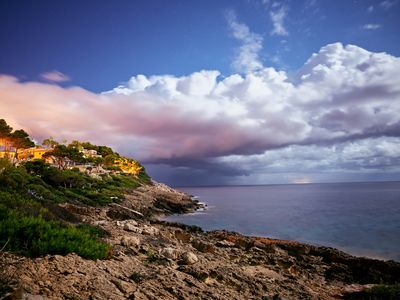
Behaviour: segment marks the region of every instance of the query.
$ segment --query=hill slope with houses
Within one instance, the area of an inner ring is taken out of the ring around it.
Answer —
[[[38,160],[42,160],[52,166],[62,169],[76,169],[93,177],[100,178],[99,176],[103,174],[115,173],[122,173],[137,176],[144,170],[138,161],[120,155],[112,150],[110,147],[93,145],[89,142],[82,142],[75,140],[68,144],[65,142],[61,144],[52,138],[45,139],[40,145],[36,145],[30,138],[28,134],[22,129],[13,131],[4,119],[0,119],[0,158],[5,158],[14,164],[18,165],[28,161]]]

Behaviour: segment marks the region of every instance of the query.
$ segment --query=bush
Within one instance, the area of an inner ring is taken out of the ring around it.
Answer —
[[[0,224],[0,244],[4,244],[9,241],[6,249],[23,255],[36,257],[47,254],[59,254],[64,255],[73,252],[85,258],[92,259],[103,259],[107,257],[110,247],[108,244],[98,241],[96,237],[93,237],[87,228],[78,227],[51,220],[47,220],[40,215],[36,216],[22,214],[14,210],[6,209],[4,206],[0,208],[0,217],[2,221]]]

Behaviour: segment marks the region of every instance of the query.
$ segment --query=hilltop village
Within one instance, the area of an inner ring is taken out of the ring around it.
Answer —
[[[51,137],[45,140],[39,145],[35,144],[24,130],[18,130],[12,131],[12,128],[8,125],[4,119],[0,119],[0,158],[5,158],[15,165],[23,164],[28,161],[41,160],[53,166],[63,170],[71,169],[78,170],[94,178],[101,179],[100,175],[105,174],[117,174],[121,173],[137,176],[144,168],[135,160],[124,157],[113,151],[110,147],[93,145],[89,142],[82,142],[75,140],[68,144],[66,142],[60,143]]]

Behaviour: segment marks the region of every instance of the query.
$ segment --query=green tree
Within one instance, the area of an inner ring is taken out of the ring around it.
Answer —
[[[100,166],[104,164],[105,159],[102,157],[90,157],[86,158],[86,161],[90,163],[92,163],[96,166]]]
[[[9,151],[9,149],[11,145],[10,140],[10,136],[12,131],[12,127],[10,127],[4,119],[0,119],[0,145],[2,145],[3,146],[5,151]]]
[[[64,170],[67,166],[69,160],[80,163],[84,162],[85,160],[82,153],[77,149],[75,148],[70,148],[64,145],[57,145],[54,149],[54,150],[48,152],[43,155],[43,157],[50,157],[50,156],[54,158],[59,168]]]
[[[9,137],[12,131],[12,127],[10,127],[4,119],[0,119],[0,139]]]
[[[12,165],[9,161],[9,160],[4,158],[0,158],[0,175],[4,172],[5,172],[12,167]]]
[[[24,130],[20,129],[21,130],[15,130],[11,135],[12,146],[14,147],[15,151],[15,157],[18,158],[18,150],[21,149],[26,149],[34,146],[35,145],[33,141],[30,138],[28,134]]]
[[[70,148],[75,148],[79,150],[80,151],[81,151],[85,148],[83,147],[81,142],[77,140],[73,140],[68,146]]]
[[[48,138],[44,140],[43,139],[42,145],[46,147],[47,148],[53,148],[57,145],[60,144],[56,141],[55,141],[53,137],[50,137]]]
[[[104,164],[107,166],[112,166],[119,157],[119,155],[115,153],[111,154],[110,154],[104,157]]]
[[[28,161],[24,163],[24,166],[28,173],[41,176],[50,168],[53,168],[43,160],[31,160],[33,161]]]
[[[102,157],[106,157],[106,156],[114,153],[112,149],[110,147],[104,146],[100,146],[96,147],[98,148],[97,150],[98,154],[102,156]]]
[[[83,149],[92,150],[96,150],[96,151],[98,150],[98,146],[94,145],[89,142],[82,142],[82,144],[81,145],[85,148]]]

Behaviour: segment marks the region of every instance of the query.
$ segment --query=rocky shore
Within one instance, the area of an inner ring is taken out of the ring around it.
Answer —
[[[159,221],[157,215],[189,212],[199,208],[200,204],[187,195],[160,184],[141,186],[132,192],[120,203],[102,207],[85,206],[76,204],[63,204],[62,209],[74,216],[74,221],[89,223],[102,229],[106,234],[105,240],[113,246],[108,260],[86,260],[74,254],[64,256],[52,255],[33,259],[6,253],[0,254],[3,273],[10,277],[14,289],[5,299],[203,299],[364,299],[365,293],[378,284],[393,285],[400,283],[400,263],[392,261],[383,261],[351,256],[333,248],[319,247],[289,241],[245,236],[233,232],[221,231],[204,232],[198,227]]]

